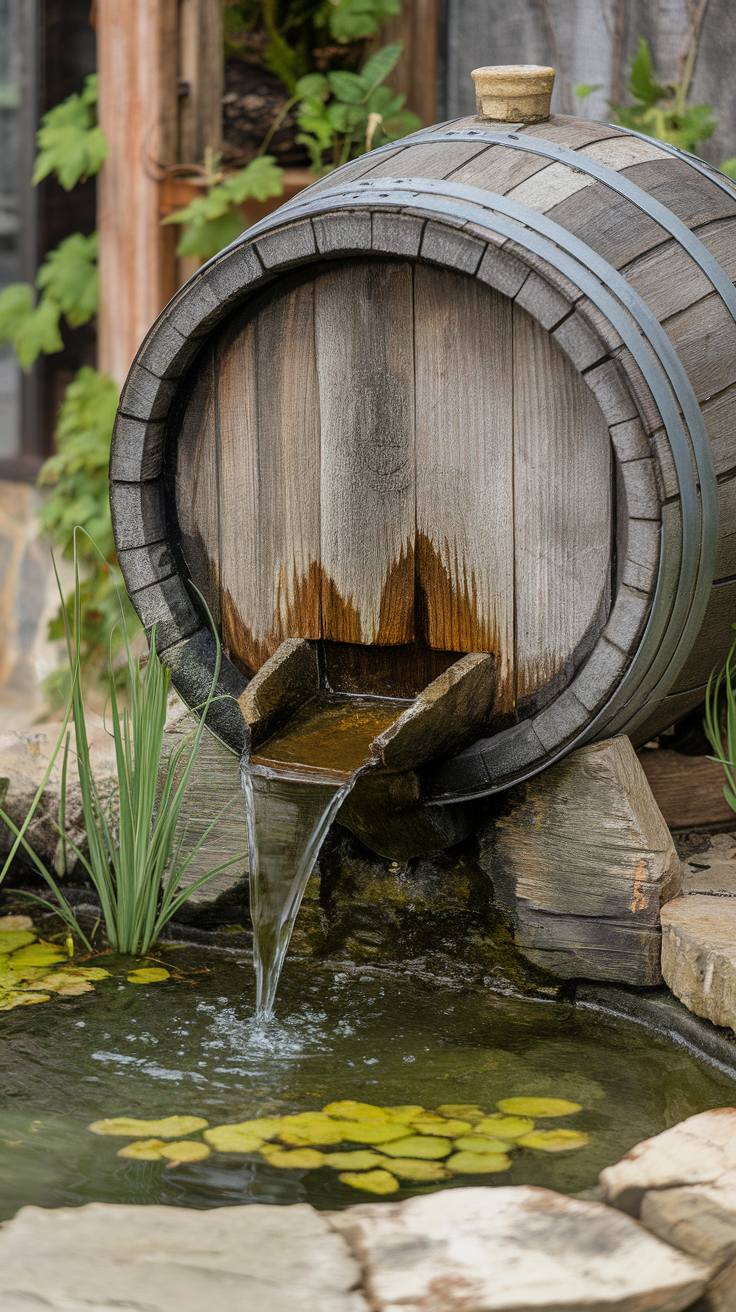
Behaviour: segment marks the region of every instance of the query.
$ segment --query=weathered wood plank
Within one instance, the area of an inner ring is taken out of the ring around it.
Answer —
[[[390,262],[347,266],[324,273],[315,283],[315,329],[321,415],[321,559],[324,575],[322,599],[323,637],[339,641],[387,644],[406,643],[414,637],[414,548],[415,514],[413,340],[412,319],[412,269],[407,263]]]
[[[560,202],[547,212],[548,217],[578,237],[616,268],[625,265],[668,239],[668,234],[652,219],[630,201],[614,192],[603,184],[598,182]]]
[[[214,350],[209,349],[201,364],[179,431],[176,447],[175,503],[181,546],[189,576],[203,594],[217,623],[221,618],[219,567],[219,509],[217,432],[215,406]]]
[[[736,582],[732,579],[717,583],[712,588],[702,624],[687,660],[670,690],[671,693],[683,692],[707,683],[710,674],[724,662],[734,637],[732,626],[736,613]]]
[[[704,757],[695,757],[660,748],[659,750],[643,750],[639,755],[639,760],[653,794],[666,822],[671,829],[691,829],[698,826],[722,824],[733,819],[734,814],[723,796],[724,773],[719,764]]]
[[[610,445],[607,424],[593,397],[563,352],[527,313],[515,305],[513,315],[514,353],[514,496],[517,698],[527,698],[562,671],[585,636],[596,632],[604,620],[609,601],[611,536]]]
[[[716,475],[720,475],[736,468],[736,386],[732,385],[721,393],[704,402],[701,410],[710,441]]]
[[[452,181],[486,189],[502,196],[522,182],[545,168],[548,162],[543,157],[501,145],[494,145],[487,148],[484,154],[473,158],[453,173]]]
[[[237,663],[250,672],[257,670],[287,636],[320,637],[319,520],[319,414],[315,364],[312,283],[306,283],[262,305],[256,318],[243,324],[217,362],[220,459],[219,474],[223,639]]]
[[[626,278],[647,303],[652,311],[661,320],[684,309],[714,291],[710,280],[697,263],[673,238],[656,250],[642,257],[622,270]],[[736,279],[736,219],[721,219],[696,230],[696,235],[711,252],[732,280]]]
[[[488,148],[482,144],[456,142],[405,145],[398,158],[394,155],[388,158],[383,155],[371,162],[362,176],[371,180],[386,177],[442,179]],[[365,159],[370,162],[370,154]]]
[[[512,305],[505,297],[471,279],[462,279],[451,272],[418,266],[415,275],[417,522],[418,546],[417,578],[426,619],[427,639],[434,649],[496,652],[499,705],[508,710],[513,704],[513,456],[511,380],[512,366]]]
[[[716,580],[736,576],[736,477],[718,485],[718,545],[714,577]]]
[[[699,401],[722,391],[736,381],[736,323],[717,292],[713,293],[665,321],[665,328],[687,373]]]
[[[509,199],[544,213],[563,201],[594,184],[595,179],[583,171],[571,167],[561,162],[555,162],[546,166],[508,192]]]

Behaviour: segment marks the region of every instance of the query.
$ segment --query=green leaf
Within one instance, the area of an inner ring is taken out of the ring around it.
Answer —
[[[400,0],[340,0],[331,7],[329,17],[330,33],[337,42],[345,43],[371,36],[375,34],[388,17],[396,15],[400,12]]]
[[[23,321],[14,334],[14,343],[17,356],[22,368],[27,372],[40,354],[50,354],[63,349],[63,342],[58,329],[58,322],[60,315],[60,307],[45,297]]]
[[[238,237],[245,227],[237,209],[247,198],[263,201],[270,197],[282,195],[283,189],[283,172],[278,166],[273,156],[262,156],[254,159],[243,169],[210,189],[206,195],[198,198],[184,208],[166,217],[162,223],[184,225],[184,230],[177,247],[177,254],[209,259]]]
[[[601,89],[601,84],[594,84],[580,83],[575,85],[573,89],[575,95],[578,99],[583,100],[597,90]]]
[[[313,73],[300,78],[296,85],[295,94],[304,99],[315,98],[319,98],[328,90],[328,84],[327,79],[324,74],[318,73]]]
[[[43,464],[38,481],[53,490],[40,512],[40,526],[67,555],[72,553],[74,525],[82,522],[88,525],[104,557],[112,559],[114,550],[110,516],[107,478],[111,435],[118,401],[118,390],[114,380],[85,365],[66,389],[57,424],[57,451]]]
[[[403,47],[400,43],[381,48],[369,58],[360,71],[360,77],[369,84],[370,88],[374,89],[382,83],[395,66],[403,51]]]
[[[237,238],[244,229],[244,224],[231,209],[219,218],[209,219],[203,214],[194,216],[180,238],[177,248],[177,254],[194,256],[204,260],[211,258]]]
[[[361,105],[349,104],[334,100],[327,108],[327,119],[331,126],[339,133],[352,133],[365,128],[368,116],[367,109]]]
[[[736,157],[732,157],[720,163],[720,171],[732,179],[736,180]]]
[[[651,55],[647,41],[640,36],[638,53],[632,67],[629,86],[632,95],[644,105],[653,105],[658,101],[667,97],[668,93],[666,89],[654,81]]]
[[[97,236],[95,232],[88,237],[78,234],[74,234],[62,241],[56,249],[48,253],[36,276],[36,285],[59,306],[71,327],[76,327],[89,321],[96,314],[98,301],[97,250]]]
[[[375,141],[375,145],[393,141],[417,131],[422,127],[421,120],[414,114],[409,111],[404,111],[384,121],[381,127],[381,141]]]
[[[350,104],[360,105],[365,101],[370,90],[370,84],[361,77],[353,73],[339,70],[328,73],[327,78],[330,88],[335,96],[341,101]]]
[[[241,204],[247,199],[252,198],[258,201],[264,201],[269,198],[279,196],[283,193],[283,171],[277,164],[273,156],[264,155],[253,160],[241,171],[225,181],[222,185],[234,204]]]
[[[0,344],[13,342],[24,323],[33,312],[35,303],[34,289],[29,283],[16,283],[8,286],[0,293]]]
[[[55,173],[64,190],[70,190],[79,180],[96,174],[107,154],[107,145],[103,134],[96,122],[94,108],[97,98],[97,81],[93,74],[86,82],[82,95],[73,94],[43,116],[36,138],[39,149],[32,180],[35,185],[51,173]]]

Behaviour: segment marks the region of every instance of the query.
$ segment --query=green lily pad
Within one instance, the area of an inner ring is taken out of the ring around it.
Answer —
[[[4,990],[0,992],[0,1011],[8,1011],[17,1007],[22,1006],[32,1005],[36,1003],[46,1002],[50,1000],[50,994],[36,993]]]
[[[333,1123],[339,1128],[340,1134],[338,1142],[343,1141],[373,1144],[386,1144],[406,1136],[407,1128],[406,1123],[388,1121],[381,1123],[350,1121],[337,1121]]]
[[[275,1138],[282,1124],[281,1118],[276,1117],[258,1118],[218,1128],[234,1129],[244,1133],[255,1135],[266,1141]]]
[[[452,1172],[460,1174],[485,1174],[502,1172],[510,1168],[512,1160],[505,1154],[498,1154],[478,1153],[461,1151],[452,1155],[445,1164]]]
[[[251,1133],[245,1132],[239,1126],[225,1125],[206,1130],[203,1137],[216,1151],[236,1153],[251,1153],[260,1149],[265,1142],[263,1138]]]
[[[454,1142],[457,1150],[471,1152],[480,1154],[487,1153],[495,1154],[508,1152],[512,1147],[512,1141],[499,1138],[495,1139],[486,1136],[476,1135],[469,1135],[456,1138]]]
[[[386,1195],[397,1191],[400,1187],[395,1177],[386,1170],[376,1169],[366,1172],[343,1172],[337,1177],[340,1181],[354,1188],[378,1195]]]
[[[555,1130],[536,1130],[524,1136],[517,1141],[520,1146],[546,1152],[556,1152],[567,1151],[580,1148],[589,1143],[589,1136],[583,1133],[571,1130],[557,1129]]]
[[[444,1164],[436,1161],[403,1158],[401,1159],[391,1159],[386,1165],[385,1169],[400,1179],[406,1179],[418,1182],[436,1182],[450,1178],[451,1172],[446,1169]]]
[[[165,1145],[164,1140],[153,1138],[136,1141],[126,1145],[117,1152],[117,1157],[128,1158],[140,1161],[148,1161],[161,1160],[161,1150]]]
[[[449,1118],[425,1116],[413,1119],[411,1123],[412,1129],[421,1134],[436,1135],[454,1138],[459,1135],[470,1133],[472,1129],[470,1122],[456,1118]]]
[[[483,1118],[484,1114],[475,1104],[443,1104],[437,1109],[442,1115],[451,1118],[456,1117],[468,1121],[472,1124]]]
[[[166,1144],[160,1151],[161,1156],[177,1162],[191,1162],[203,1160],[210,1155],[211,1149],[203,1142],[191,1140],[184,1140]]]
[[[9,928],[0,930],[0,953],[12,953],[25,946],[33,943],[36,939],[36,933],[18,928]]]
[[[24,947],[20,947],[12,953],[9,963],[9,969],[14,972],[20,967],[47,967],[55,963],[68,960],[67,955],[55,945],[42,942],[36,942]]]
[[[170,972],[166,969],[162,967],[142,967],[134,970],[128,973],[127,978],[128,981],[135,984],[143,984],[162,981],[170,978]]]
[[[88,1128],[95,1134],[137,1138],[141,1136],[156,1136],[165,1139],[174,1139],[179,1136],[194,1133],[207,1127],[208,1121],[202,1118],[193,1116],[174,1115],[167,1118],[148,1121],[125,1117],[107,1118],[92,1123]]]
[[[497,1104],[498,1108],[506,1114],[526,1116],[537,1118],[546,1118],[570,1115],[581,1110],[581,1104],[562,1099],[527,1097],[516,1097],[501,1100]]]
[[[273,1145],[265,1145],[259,1150],[269,1165],[285,1169],[316,1169],[322,1166],[326,1160],[326,1155],[313,1148],[300,1148],[289,1150],[284,1149],[280,1150]]]
[[[514,1116],[507,1116],[502,1113],[498,1113],[481,1119],[474,1127],[474,1133],[507,1140],[516,1139],[534,1129],[534,1120],[528,1117]]]
[[[402,1138],[395,1142],[388,1144],[383,1148],[383,1152],[391,1157],[430,1160],[445,1158],[452,1150],[452,1145],[449,1139],[444,1138],[418,1135]]]
[[[343,1100],[330,1103],[322,1109],[323,1113],[341,1120],[346,1119],[358,1120],[362,1123],[369,1121],[385,1122],[391,1119],[390,1114],[387,1110],[378,1106],[353,1100]]]
[[[300,1113],[283,1117],[278,1130],[278,1137],[285,1144],[298,1147],[338,1144],[346,1137],[338,1122],[321,1112],[319,1113]]]
[[[337,1152],[326,1155],[324,1164],[336,1170],[366,1170],[386,1162],[386,1157],[367,1149],[341,1152]]]
[[[422,1106],[408,1104],[389,1107],[385,1109],[386,1113],[393,1119],[401,1121],[409,1121],[414,1117],[426,1114],[425,1110]]]

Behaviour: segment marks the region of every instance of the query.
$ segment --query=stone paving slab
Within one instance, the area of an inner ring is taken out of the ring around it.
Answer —
[[[665,981],[673,992],[691,1011],[710,1020],[715,1024],[736,1030],[736,898],[707,894],[692,894],[672,900],[661,911],[662,935],[662,971]]]
[[[403,1202],[359,1205],[330,1217],[332,1223],[346,1238],[364,1266],[365,1289],[373,1312],[569,1312],[678,1312],[692,1305],[704,1288],[711,1268],[659,1241],[628,1216],[597,1203],[568,1198],[543,1188],[515,1187],[453,1189]]]
[[[736,1180],[736,1108],[725,1107],[700,1113],[657,1135],[636,1145],[617,1163],[604,1169],[599,1178],[604,1201],[638,1218],[644,1196],[651,1190],[666,1190],[688,1185],[712,1185],[719,1182],[725,1187]]]
[[[342,1237],[333,1230],[324,1216],[305,1204],[282,1207],[255,1204],[200,1211],[166,1206],[132,1206],[95,1203],[79,1208],[49,1210],[27,1206],[0,1229],[0,1309],[4,1312],[237,1312],[369,1312],[360,1289],[360,1269]]]

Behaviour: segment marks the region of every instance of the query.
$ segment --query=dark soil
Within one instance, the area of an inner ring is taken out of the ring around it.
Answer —
[[[257,64],[234,57],[225,62],[225,93],[223,99],[223,162],[230,168],[243,167],[255,157],[274,121],[288,100],[288,93],[278,77],[264,70]],[[296,144],[294,139],[298,130],[293,108],[287,114],[268,145],[268,154],[273,155],[281,166],[289,168],[305,168],[309,166],[309,157],[304,147]]]

